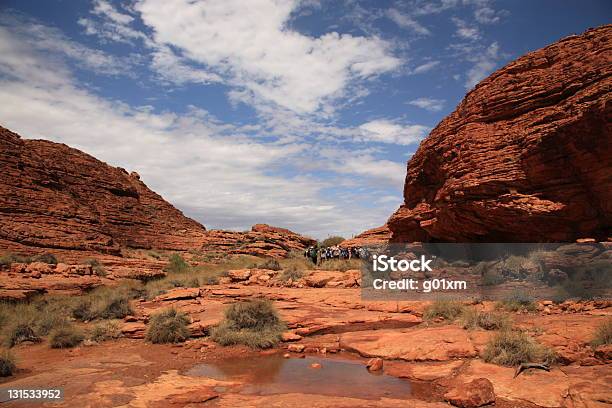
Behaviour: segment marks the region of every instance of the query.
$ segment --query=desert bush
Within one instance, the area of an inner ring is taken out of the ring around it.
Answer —
[[[107,273],[104,267],[97,259],[93,258],[89,258],[82,261],[83,264],[91,265],[93,273],[98,276],[103,277],[107,275]]]
[[[256,268],[263,269],[265,269],[277,271],[281,270],[282,268],[278,260],[271,258],[260,264],[256,265]]]
[[[165,271],[172,274],[179,273],[183,273],[187,271],[190,267],[189,265],[180,254],[174,252],[169,258],[169,264],[165,267]]]
[[[186,314],[175,309],[171,308],[152,315],[147,328],[146,337],[147,340],[153,343],[174,343],[183,342],[191,336],[188,328],[189,320]]]
[[[291,266],[285,269],[284,269],[280,276],[280,279],[284,282],[286,282],[290,280],[294,282],[300,279],[304,276],[304,271],[299,269],[295,266]]]
[[[97,342],[101,342],[105,341],[119,338],[122,334],[120,325],[118,321],[114,320],[110,320],[99,323],[93,328],[89,335],[90,340]]]
[[[44,254],[35,255],[37,256],[33,257],[32,261],[37,262],[42,262],[44,263],[56,265],[58,262],[57,258],[52,254],[48,253],[42,253]]]
[[[84,321],[89,321],[97,319],[118,319],[134,313],[130,305],[130,290],[127,288],[101,288],[91,293],[78,299],[73,307],[72,314],[74,318]]]
[[[83,341],[85,337],[81,331],[75,325],[71,324],[65,324],[60,326],[53,329],[49,334],[49,341],[51,348],[70,348],[74,347],[78,345]]]
[[[522,363],[536,362],[547,363],[549,364],[555,362],[555,354],[551,349],[539,344],[532,338],[520,331],[514,330],[502,330],[492,337],[487,344],[483,354],[483,358],[485,362],[506,366],[515,366]]]
[[[217,326],[211,330],[211,338],[218,343],[222,345],[243,344],[253,348],[268,348],[278,343],[281,335],[285,328],[285,324],[281,320],[276,310],[270,301],[258,299],[249,301],[235,303],[226,309],[224,320]]]
[[[594,337],[591,343],[593,346],[608,345],[612,344],[612,318],[609,318],[602,323],[602,324],[597,327]]]
[[[508,328],[510,327],[510,320],[508,316],[502,313],[478,311],[474,308],[470,308],[465,310],[462,316],[462,325],[464,329],[474,329],[481,328],[485,330],[498,330]]]
[[[33,260],[30,257],[24,256],[19,255],[11,253],[6,253],[1,256],[0,257],[0,267],[8,267],[13,263],[29,263]]]
[[[427,320],[432,320],[440,317],[446,319],[444,320],[452,321],[459,317],[463,312],[465,308],[462,303],[453,300],[443,299],[439,299],[434,301],[431,305],[427,306],[424,312],[423,317]]]
[[[521,311],[535,311],[537,307],[533,297],[530,294],[523,290],[515,290],[504,299],[496,304],[496,309],[501,310],[505,310],[514,312]]]
[[[344,238],[340,236],[330,236],[321,242],[319,246],[324,247],[336,246],[345,241],[345,238]]]
[[[5,334],[5,343],[8,347],[12,347],[22,342],[27,341],[31,341],[35,342],[40,341],[40,337],[36,333],[34,322],[23,319],[13,322],[7,328]]]
[[[15,359],[12,353],[8,349],[3,349],[0,353],[0,377],[5,377],[13,375],[16,369]]]

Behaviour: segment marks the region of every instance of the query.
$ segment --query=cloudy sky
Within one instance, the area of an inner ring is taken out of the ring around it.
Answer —
[[[564,37],[607,22],[612,13],[612,1],[578,1],[406,0],[402,1],[310,0],[138,0],[134,1],[0,0],[0,124],[28,138],[44,138],[68,144],[116,166],[139,172],[147,185],[208,228],[247,229],[256,222],[266,222],[320,238],[333,234],[351,235],[382,224],[400,204],[406,162],[430,130],[459,103],[465,92],[494,70],[521,55]]]

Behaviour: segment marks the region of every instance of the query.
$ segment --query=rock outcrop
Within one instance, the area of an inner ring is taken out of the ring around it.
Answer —
[[[199,247],[206,231],[202,225],[187,217],[144,184],[136,173],[129,174],[126,170],[110,166],[76,149],[50,141],[21,139],[18,135],[0,126],[0,248],[12,248],[15,244],[36,247],[118,253],[120,246],[181,250]]]
[[[343,241],[339,246],[346,248],[357,247],[361,247],[370,245],[383,244],[388,243],[391,238],[391,232],[386,224],[385,225],[367,230],[361,233],[350,239]]]
[[[63,258],[77,261],[85,257],[98,257],[92,253],[119,255],[122,247],[181,251],[192,250],[282,258],[293,251],[300,251],[317,241],[285,229],[262,224],[255,224],[250,231],[242,232],[215,230],[207,231],[204,226],[187,217],[144,184],[137,173],[110,166],[85,153],[65,145],[43,140],[28,140],[0,126],[0,250],[23,253],[54,252]],[[139,266],[146,274],[162,267],[148,264]],[[122,263],[110,257],[108,263]],[[136,265],[128,265],[132,270]]]
[[[270,226],[266,224],[255,224],[250,231],[240,232],[221,230],[211,230],[206,232],[203,244],[205,249],[212,252],[226,253],[278,258],[286,257],[290,252],[297,252],[301,253],[306,247],[316,244],[316,240],[295,233],[287,229]]]
[[[612,217],[612,24],[563,39],[545,48],[529,53],[494,73],[469,92],[453,113],[444,119],[421,144],[408,164],[404,192],[404,203],[388,222],[394,242],[428,241],[469,242],[564,242],[586,237],[604,240],[609,237]]]

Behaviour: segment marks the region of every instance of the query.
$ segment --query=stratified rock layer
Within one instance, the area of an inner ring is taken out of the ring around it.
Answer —
[[[361,233],[350,239],[343,241],[339,246],[347,248],[356,247],[362,247],[370,245],[383,244],[388,243],[391,237],[391,232],[386,224],[385,225],[367,230]]]
[[[612,76],[612,25],[607,25],[563,40],[522,57],[496,72],[476,86],[450,115],[443,120],[422,143],[408,164],[404,192],[404,203],[388,222],[394,242],[427,241],[502,242],[569,241],[588,236],[604,240],[609,236],[612,217]]]
[[[26,246],[116,253],[121,246],[178,250],[200,247],[205,230],[202,225],[187,217],[144,184],[136,173],[129,174],[123,169],[112,167],[80,151],[64,145],[43,140],[25,140],[7,129],[0,127],[0,243],[0,247],[11,248],[11,244],[21,244]]]

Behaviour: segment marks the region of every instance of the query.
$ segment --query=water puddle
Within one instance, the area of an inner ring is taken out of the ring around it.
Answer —
[[[238,381],[244,384],[239,391],[244,394],[267,395],[291,393],[316,394],[330,396],[338,396],[353,397],[365,399],[377,399],[384,397],[399,399],[406,399],[410,397],[411,387],[409,381],[379,373],[369,373],[364,364],[357,362],[316,357],[296,358],[286,359],[278,355],[228,359],[208,364],[200,364],[188,370],[185,374],[191,376],[201,376],[221,380],[227,380]],[[311,364],[320,364],[321,368],[312,368]]]

